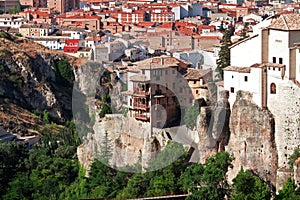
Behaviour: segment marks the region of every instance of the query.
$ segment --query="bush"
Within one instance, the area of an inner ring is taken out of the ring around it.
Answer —
[[[70,63],[66,60],[57,60],[55,64],[55,68],[56,72],[60,78],[61,78],[65,81],[71,84],[73,84],[74,78],[73,68]]]
[[[99,117],[102,118],[107,114],[111,114],[112,112],[111,106],[105,103],[103,105],[102,103],[100,114],[99,112]]]
[[[294,163],[296,160],[296,159],[300,157],[300,149],[298,148],[296,148],[296,150],[295,148],[293,153],[289,158],[289,162],[290,168],[293,168]]]
[[[199,114],[199,107],[197,106],[193,106],[189,108],[188,109],[184,117],[184,121],[187,127],[190,128],[194,128],[196,126],[197,118]]]
[[[20,33],[16,33],[15,36],[20,37],[22,37],[22,34]]]

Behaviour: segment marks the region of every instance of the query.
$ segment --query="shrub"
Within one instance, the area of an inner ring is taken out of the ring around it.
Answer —
[[[187,127],[190,128],[194,128],[196,125],[197,118],[199,114],[199,107],[197,106],[193,106],[189,108],[188,109],[186,112],[184,117],[184,121]]]
[[[102,103],[100,114],[99,112],[99,117],[102,118],[107,114],[111,114],[112,113],[112,109],[111,106],[105,103],[103,105]]]

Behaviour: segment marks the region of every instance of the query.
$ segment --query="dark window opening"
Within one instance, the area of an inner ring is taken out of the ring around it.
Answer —
[[[234,93],[234,87],[231,87],[230,90],[231,93]]]
[[[270,88],[270,93],[272,94],[276,94],[276,87],[275,83],[271,83]]]
[[[273,57],[273,63],[276,63],[276,57]]]
[[[283,59],[281,58],[279,58],[279,64],[283,64]]]
[[[248,76],[245,76],[244,79],[245,82],[248,82]]]

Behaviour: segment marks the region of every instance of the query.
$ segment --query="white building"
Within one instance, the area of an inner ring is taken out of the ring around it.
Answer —
[[[254,102],[261,107],[267,107],[270,98],[276,94],[276,85],[288,81],[300,81],[300,56],[298,43],[300,43],[300,15],[296,14],[286,14],[281,16],[274,20],[270,26],[264,29],[258,34],[244,40],[235,44],[231,48],[231,66],[224,69],[224,89],[228,90],[230,94],[229,98],[231,106],[232,106],[235,100],[237,91],[240,90],[248,91],[252,93]]]
[[[11,15],[0,15],[0,27],[13,28],[19,28],[21,25],[29,23],[28,22],[24,17]]]
[[[190,17],[201,16],[203,15],[202,10],[202,4],[198,4],[198,3],[196,4],[191,4],[179,5],[175,7],[172,8],[172,10],[174,13],[175,20],[179,20],[184,18],[186,17]]]
[[[65,41],[70,38],[62,36],[55,36],[49,37],[50,36],[46,37],[39,37],[29,38],[35,42],[40,44],[53,50],[63,50],[65,45]]]

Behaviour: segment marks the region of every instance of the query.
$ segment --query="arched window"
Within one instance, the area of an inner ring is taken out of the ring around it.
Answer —
[[[272,94],[276,94],[276,84],[275,83],[271,83],[270,88],[270,93]]]

